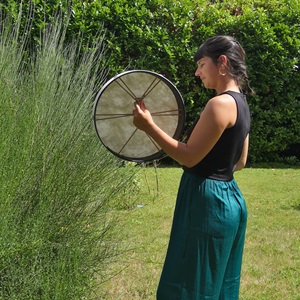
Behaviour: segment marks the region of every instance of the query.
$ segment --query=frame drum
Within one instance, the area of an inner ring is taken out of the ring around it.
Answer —
[[[140,70],[131,70],[120,74],[109,80],[101,89],[96,96],[93,115],[95,128],[98,136],[103,145],[111,152],[118,157],[122,159],[139,163],[143,162],[156,160],[163,157],[164,153],[160,147],[144,132],[136,128],[133,124],[133,116],[134,102],[143,100],[147,108],[150,112],[155,123],[170,136],[178,140],[183,130],[185,119],[185,109],[183,100],[181,95],[175,86],[168,79],[161,75],[150,71]]]

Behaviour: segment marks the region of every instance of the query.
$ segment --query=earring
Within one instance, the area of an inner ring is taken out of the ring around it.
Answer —
[[[221,68],[219,69],[219,73],[221,76],[225,76],[226,74],[226,72],[224,73],[221,72]]]

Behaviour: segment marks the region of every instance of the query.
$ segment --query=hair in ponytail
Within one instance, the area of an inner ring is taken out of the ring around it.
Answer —
[[[247,73],[247,69],[245,61],[245,52],[239,42],[232,37],[224,35],[220,35],[209,38],[200,46],[194,57],[194,59],[196,62],[205,56],[210,57],[216,64],[221,54],[227,57],[229,63],[228,66],[228,71],[230,75],[234,78],[242,91],[247,94],[254,94],[254,92],[250,85]]]

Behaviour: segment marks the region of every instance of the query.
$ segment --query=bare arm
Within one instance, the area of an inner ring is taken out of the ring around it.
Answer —
[[[247,160],[248,153],[249,141],[249,134],[248,134],[244,142],[244,144],[241,156],[240,157],[240,158],[236,164],[235,169],[234,171],[238,171],[243,169],[245,167]]]
[[[142,102],[140,105],[135,104],[134,117],[134,121],[135,126],[144,131],[155,140],[166,153],[179,163],[188,167],[192,167],[203,159],[209,152],[217,142],[224,130],[234,122],[236,118],[236,108],[234,100],[230,98],[229,102],[227,97],[215,97],[208,102],[187,143],[182,143],[174,139],[167,134],[153,122],[151,115]]]

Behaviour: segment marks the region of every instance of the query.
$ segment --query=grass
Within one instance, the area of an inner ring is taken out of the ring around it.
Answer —
[[[235,174],[236,179],[247,201],[249,217],[243,264],[240,300],[262,299],[269,300],[300,300],[300,230],[299,226],[300,216],[300,169],[270,169],[248,168]],[[167,247],[176,195],[180,177],[182,172],[181,168],[149,168],[145,168],[140,171],[139,177],[140,183],[140,196],[138,205],[131,211],[117,213],[122,220],[117,233],[123,236],[122,246],[125,252],[110,263],[110,273],[115,275],[101,287],[107,292],[104,300],[155,299],[155,294]],[[158,178],[158,187],[156,183]]]

